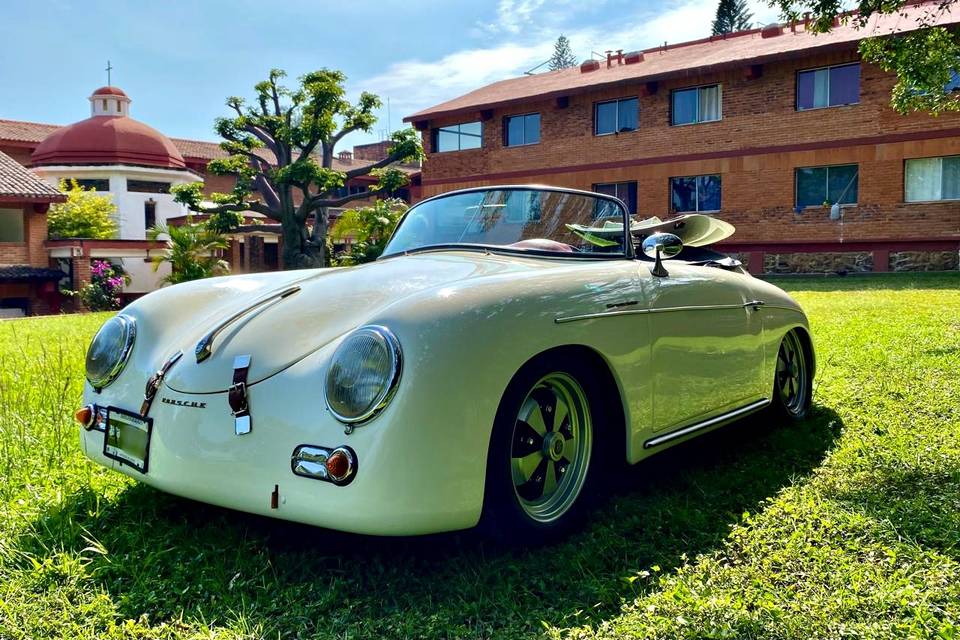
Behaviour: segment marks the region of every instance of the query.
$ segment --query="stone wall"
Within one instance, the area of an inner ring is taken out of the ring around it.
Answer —
[[[955,271],[960,269],[960,256],[957,251],[940,251],[930,252],[910,251],[890,252],[890,262],[889,267],[891,271]]]
[[[811,273],[853,273],[872,272],[874,265],[872,252],[817,252],[801,253],[767,253],[764,257],[764,272],[772,274]]]

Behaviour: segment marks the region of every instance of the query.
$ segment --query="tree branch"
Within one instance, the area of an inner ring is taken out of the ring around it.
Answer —
[[[369,190],[362,192],[348,195],[334,199],[324,199],[319,196],[314,196],[311,200],[311,208],[334,207],[339,207],[352,201],[371,197],[378,192]]]
[[[268,207],[272,209],[280,210],[280,198],[273,185],[267,180],[265,176],[261,174],[254,177],[254,184],[258,192],[264,199]]]
[[[394,155],[390,155],[385,158],[373,164],[351,170],[346,172],[346,180],[359,176],[369,174],[371,171],[388,166],[398,161],[400,158]]]
[[[279,217],[273,213],[269,207],[262,203],[253,201],[236,204],[222,204],[211,207],[203,207],[195,212],[205,215],[228,212],[236,212],[251,211],[262,214],[274,220],[280,221]]]
[[[329,145],[332,151],[333,147],[345,136],[352,132],[359,130],[361,127],[356,125],[354,126],[344,127],[341,131],[332,136],[330,140]]]

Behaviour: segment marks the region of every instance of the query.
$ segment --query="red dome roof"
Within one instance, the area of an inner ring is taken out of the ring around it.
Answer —
[[[32,163],[36,165],[117,164],[143,165],[179,169],[185,169],[186,165],[179,151],[167,137],[145,124],[126,116],[95,116],[69,126],[60,128],[43,140],[32,154]],[[112,87],[106,87],[122,95],[122,91]]]
[[[95,90],[92,95],[94,96],[105,95],[111,95],[124,97],[128,97],[126,93],[121,89],[117,87],[111,86],[105,86]]]

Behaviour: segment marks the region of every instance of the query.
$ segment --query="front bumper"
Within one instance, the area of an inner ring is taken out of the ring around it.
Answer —
[[[162,386],[148,414],[153,420],[147,474],[103,455],[104,431],[81,429],[81,441],[87,456],[102,465],[121,472],[165,492],[232,509],[350,532],[378,535],[413,535],[469,528],[478,522],[482,504],[486,447],[441,455],[450,446],[443,439],[455,438],[448,423],[433,420],[437,412],[424,412],[413,400],[400,394],[378,418],[347,435],[316,396],[314,367],[302,362],[281,374],[249,387],[253,431],[237,436],[226,393],[184,394]],[[290,457],[301,444],[327,447],[348,446],[356,455],[359,467],[351,482],[343,486],[293,474]],[[110,386],[98,394],[88,387],[83,398],[88,403],[136,410],[141,398],[130,397],[129,385]]]

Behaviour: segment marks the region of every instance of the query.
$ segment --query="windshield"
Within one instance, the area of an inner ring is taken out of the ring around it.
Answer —
[[[624,208],[618,200],[579,192],[529,188],[495,188],[458,192],[425,201],[411,209],[403,219],[385,249],[384,256],[433,247],[475,245],[541,253],[571,254],[581,256],[613,256],[625,254]]]

